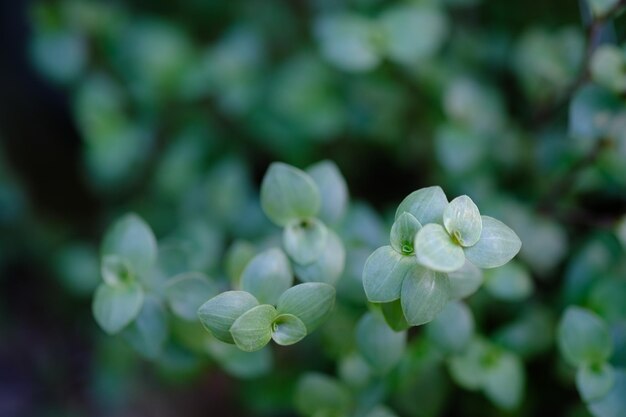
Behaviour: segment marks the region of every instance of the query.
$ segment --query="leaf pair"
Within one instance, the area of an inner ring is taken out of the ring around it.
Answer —
[[[250,352],[261,349],[272,339],[280,345],[290,345],[298,342],[323,322],[329,315],[334,305],[335,291],[333,287],[324,283],[305,283],[290,288],[283,292],[276,302],[276,306],[269,304],[262,304],[251,294],[245,291],[229,291],[218,295],[209,300],[199,308],[197,314],[204,327],[219,340],[236,345],[242,350]]]
[[[148,274],[156,261],[157,253],[157,244],[153,233],[149,226],[138,216],[134,214],[129,214],[116,221],[106,234],[102,246],[101,272],[104,282],[97,289],[93,299],[92,310],[96,321],[104,331],[110,334],[118,333],[136,319],[140,312],[144,301],[144,291],[138,279]]]
[[[283,227],[283,244],[286,252],[298,265],[307,265],[313,263],[323,255],[326,248],[330,233],[326,225],[316,217],[321,216],[331,222],[335,222],[344,215],[347,203],[347,187],[336,166],[331,161],[323,161],[309,168],[309,174],[292,166],[282,163],[273,163],[269,168],[263,180],[261,187],[261,205],[266,215],[277,225]],[[329,198],[322,199],[322,193]]]

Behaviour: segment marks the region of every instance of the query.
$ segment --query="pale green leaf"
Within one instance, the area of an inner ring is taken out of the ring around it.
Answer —
[[[316,260],[321,257],[327,244],[328,233],[328,229],[320,220],[313,218],[307,218],[309,219],[295,220],[286,225],[283,231],[283,244],[286,252],[295,263],[302,265],[312,264]]]
[[[390,8],[383,13],[380,22],[386,37],[386,51],[390,59],[402,64],[411,65],[434,54],[444,41],[448,27],[445,14],[436,7],[413,4],[403,4]]]
[[[237,288],[240,286],[240,282],[241,276],[246,266],[254,257],[256,253],[254,245],[246,241],[240,240],[236,240],[229,248],[225,256],[225,271],[233,286]]]
[[[277,315],[276,309],[270,305],[265,304],[254,307],[241,315],[235,320],[230,329],[230,332],[236,345],[242,350],[248,352],[253,352],[261,349],[272,339],[272,323]]]
[[[140,285],[136,282],[132,282],[115,285],[102,284],[98,287],[95,293],[92,306],[92,311],[97,322],[103,330],[109,334],[114,334],[119,332],[133,321],[137,316],[141,310],[144,298],[144,293]]]
[[[220,341],[233,344],[234,341],[230,332],[230,328],[237,318],[254,307],[259,305],[258,300],[252,295],[244,291],[227,291],[216,296],[206,302],[198,309],[197,314],[203,326]]]
[[[414,268],[418,267],[417,263],[413,257],[406,257],[397,252],[390,246],[383,246],[372,253],[366,261],[363,271],[363,286],[368,300],[372,302],[389,302],[398,299],[401,293],[402,283],[407,275],[409,275]]]
[[[495,404],[501,408],[508,410],[516,408],[519,406],[523,398],[525,381],[525,373],[522,363],[517,356],[509,353],[502,352],[496,355],[488,364],[484,371],[484,391],[488,398]]]
[[[521,241],[514,231],[500,221],[488,216],[482,216],[483,229],[479,241],[474,245],[465,249],[465,256],[476,266],[482,268],[493,268],[504,265],[514,257],[519,251],[521,247]]]
[[[448,273],[451,289],[451,298],[454,299],[466,298],[476,292],[483,283],[483,271],[470,262],[466,259],[464,265],[458,270]]]
[[[396,212],[395,218],[397,219],[403,212],[407,212],[411,214],[423,225],[430,223],[442,223],[443,219],[443,213],[448,204],[448,201],[444,192],[439,186],[432,186],[415,191],[407,196],[400,204]]]
[[[410,213],[404,212],[397,218],[392,226],[390,237],[391,246],[399,253],[403,255],[410,255],[414,254],[414,243],[416,234],[422,227],[418,220]]]
[[[155,261],[157,256],[157,243],[153,232],[145,221],[135,214],[127,214],[116,221],[108,230],[103,240],[101,251],[103,257],[110,255],[116,255],[125,260],[130,266],[134,274],[139,275],[143,275],[149,272]]]
[[[232,344],[222,342],[215,339],[211,339],[207,349],[212,358],[229,374],[242,379],[257,378],[260,376],[268,374],[272,370],[273,362],[273,358],[269,346],[257,351],[251,352],[244,352]]]
[[[405,317],[408,323],[414,326],[424,324],[433,320],[443,309],[449,300],[450,288],[449,278],[446,274],[433,271],[422,267],[416,266],[403,282],[401,296],[401,302]]]
[[[451,357],[448,363],[448,369],[453,380],[460,386],[469,390],[477,390],[483,387],[486,375],[484,368],[484,360],[488,357],[491,347],[485,340],[475,337],[470,342],[469,346],[461,353]]]
[[[626,371],[621,368],[614,371],[614,382],[612,387],[606,395],[599,399],[588,403],[588,407],[595,417],[626,417],[626,397],[624,394],[626,391]]]
[[[325,413],[333,413],[346,414],[351,406],[351,397],[350,392],[345,386],[334,379],[326,375],[318,373],[307,373],[298,380],[296,387],[294,397],[295,407],[300,414],[307,417],[311,417]]]
[[[418,263],[430,269],[441,272],[452,272],[457,270],[462,267],[465,262],[465,258],[463,248],[457,244],[441,225],[437,224],[426,224],[416,235],[414,247]]]
[[[402,308],[401,301],[402,300],[398,299],[393,301],[385,303],[380,304],[380,308],[383,316],[386,322],[392,329],[396,331],[400,331],[408,329],[410,326],[405,317]]]
[[[615,372],[613,368],[610,364],[605,362],[600,364],[585,364],[579,367],[576,376],[576,384],[579,392],[584,401],[588,402],[600,399],[606,395],[611,389],[615,382]]]
[[[293,277],[291,267],[287,258],[283,251],[277,248],[272,248],[260,253],[251,260],[243,271],[241,279],[241,288],[255,296],[260,303],[275,304],[282,293],[292,285],[293,281]]]
[[[272,338],[277,344],[285,346],[294,344],[303,339],[307,334],[307,329],[303,322],[297,317],[291,314],[279,314],[274,320],[272,324]]]
[[[321,208],[319,214],[319,218],[330,224],[334,224],[341,220],[347,210],[349,197],[347,184],[338,167],[333,161],[325,160],[317,163],[307,168],[306,172],[308,173],[317,185],[321,196]]]
[[[266,173],[261,186],[261,205],[266,215],[277,225],[283,226],[292,221],[316,216],[320,209],[320,195],[317,186],[310,176],[301,170],[283,163],[272,163]]]
[[[328,318],[334,306],[335,300],[335,289],[331,285],[316,282],[314,283],[303,283],[290,288],[282,294],[277,304],[277,310],[279,314],[291,314],[297,317],[303,322],[307,329],[307,333],[311,333]]]
[[[160,301],[154,296],[146,296],[140,313],[130,326],[125,328],[122,334],[132,347],[145,357],[151,359],[155,359],[159,357],[166,339],[168,330],[166,313]]]
[[[381,373],[387,373],[396,365],[397,365],[405,351],[406,345],[406,332],[396,332],[389,327],[382,319],[370,313],[366,313],[359,322],[356,329],[356,340],[359,351],[365,360],[376,370]]]
[[[585,364],[601,363],[607,360],[612,352],[613,346],[608,327],[604,321],[594,313],[589,310],[579,307],[574,306],[568,308],[565,312],[558,327],[558,342],[561,352],[567,361],[574,366],[579,366]]]
[[[428,337],[433,341],[436,346],[446,352],[453,353],[460,353],[468,346],[474,333],[475,325],[473,316],[471,311],[464,303],[457,301],[451,301],[446,306],[433,321],[428,324],[426,328]]]
[[[534,288],[533,282],[529,272],[522,264],[513,261],[502,266],[485,272],[485,287],[490,294],[497,298],[508,301],[517,301],[522,300],[530,296]]]
[[[346,252],[343,243],[336,233],[328,228],[328,236],[326,240],[326,244],[322,253],[314,262],[306,265],[294,264],[294,272],[299,279],[304,282],[324,282],[332,285],[336,284],[344,271]]]
[[[183,319],[191,321],[197,320],[197,316],[198,308],[209,299],[217,295],[219,291],[216,285],[210,281],[208,277],[201,273],[197,272],[189,272],[180,274],[169,280],[165,288],[165,297],[169,306],[175,315]]]
[[[462,246],[466,247],[471,246],[477,243],[481,235],[482,229],[482,221],[479,210],[470,197],[464,195],[456,198],[450,202],[444,211],[443,218],[444,225],[449,234]]]

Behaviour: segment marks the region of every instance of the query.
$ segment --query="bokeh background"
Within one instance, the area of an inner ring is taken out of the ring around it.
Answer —
[[[464,390],[452,381],[423,331],[414,331],[408,361],[388,388],[359,395],[384,399],[399,416],[589,415],[554,344],[554,327],[565,305],[578,304],[592,308],[610,324],[616,343],[613,364],[626,367],[626,285],[623,216],[626,211],[626,81],[603,76],[602,61],[592,72],[593,54],[601,44],[624,49],[626,15],[595,21],[587,3],[568,0],[532,1],[466,0],[246,0],[130,1],[1,1],[0,5],[0,416],[294,416],[293,391],[299,375],[309,370],[350,375],[351,332],[365,304],[359,281],[364,258],[385,241],[396,205],[411,191],[437,183],[451,196],[469,193],[484,213],[499,216],[521,236],[524,245],[517,262],[524,277],[482,289],[468,300],[482,335],[523,359],[526,376],[523,404],[507,412],[482,394]],[[325,158],[335,162],[347,180],[351,198],[350,210],[336,226],[347,247],[347,264],[339,286],[340,312],[316,337],[293,348],[277,348],[251,358],[204,345],[198,324],[170,320],[168,334],[157,352],[134,348],[122,337],[108,337],[94,324],[90,299],[100,280],[98,246],[107,225],[124,212],[137,211],[153,228],[172,271],[182,268],[180,258],[220,281],[225,275],[224,258],[234,242],[260,248],[277,230],[265,219],[258,205],[258,185],[270,162],[280,160],[302,168]]]

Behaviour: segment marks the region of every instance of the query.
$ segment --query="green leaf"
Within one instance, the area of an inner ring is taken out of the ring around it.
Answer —
[[[389,302],[398,299],[400,296],[402,284],[406,276],[409,275],[414,268],[418,267],[417,263],[413,257],[404,257],[389,246],[383,246],[375,251],[368,257],[363,270],[363,286],[368,300],[372,302]]]
[[[261,205],[266,215],[277,225],[284,226],[293,221],[317,216],[320,209],[320,193],[315,183],[304,171],[283,163],[272,163],[266,173],[261,186]]]
[[[381,59],[378,49],[374,41],[376,32],[376,28],[373,22],[357,14],[340,14],[321,17],[315,24],[315,34],[320,45],[322,54],[326,60],[338,68],[346,71],[361,72],[370,70],[377,66]]]
[[[610,116],[622,108],[623,104],[615,94],[597,85],[589,84],[578,89],[570,102],[569,115],[569,135],[583,144],[587,144],[586,149],[592,148],[596,141],[604,137],[609,129]],[[597,117],[600,113],[604,117]]]
[[[299,413],[305,416],[310,417],[321,415],[326,415],[323,413],[332,413],[345,414],[349,411],[351,404],[351,398],[349,390],[342,384],[329,376],[318,373],[308,373],[300,378],[296,386],[294,397],[295,407]]]
[[[337,283],[344,270],[346,253],[343,243],[336,233],[328,228],[328,235],[324,249],[320,257],[313,262],[307,265],[294,264],[294,272],[299,279],[304,282],[324,282],[333,285]]]
[[[483,272],[477,267],[466,259],[464,265],[458,270],[448,273],[449,281],[450,279],[451,292],[450,297],[453,299],[458,299],[465,298],[476,292],[483,282]]]
[[[366,313],[359,322],[356,329],[356,341],[358,349],[365,360],[376,370],[381,373],[387,373],[399,363],[405,351],[406,345],[406,332],[395,332],[380,318],[370,313]]]
[[[403,255],[410,255],[414,254],[414,243],[416,234],[422,227],[418,220],[412,215],[409,213],[405,212],[400,214],[392,226],[390,237],[391,246],[399,253]]]
[[[108,230],[103,240],[101,251],[103,257],[110,255],[116,255],[125,260],[130,266],[134,274],[139,275],[144,275],[148,273],[155,262],[157,255],[157,243],[154,235],[151,229],[140,217],[135,214],[127,214],[115,222]]]
[[[104,282],[110,285],[122,284],[132,282],[135,278],[129,264],[121,257],[117,255],[107,255],[102,258],[100,271]]]
[[[109,334],[113,334],[117,333],[132,322],[136,318],[140,311],[144,300],[144,294],[140,285],[136,282],[131,282],[116,285],[102,284],[97,288],[93,301],[92,309],[95,318],[100,327]]]
[[[450,202],[444,211],[443,216],[443,222],[445,227],[448,232],[461,246],[466,247],[471,246],[477,243],[481,235],[482,229],[482,221],[479,210],[470,197],[464,195],[456,198]]]
[[[616,369],[614,375],[614,384],[608,393],[599,399],[588,403],[589,410],[597,417],[622,417],[626,416],[626,397],[623,392],[626,392],[626,371],[623,369]]]
[[[603,16],[613,8],[620,0],[588,0],[589,5],[592,11],[595,16]]]
[[[576,376],[576,384],[579,392],[584,401],[588,402],[600,399],[606,395],[611,389],[615,382],[615,372],[613,368],[610,364],[605,362],[600,364],[584,364],[578,368]]]
[[[239,287],[241,276],[246,266],[254,257],[256,253],[254,245],[246,241],[240,240],[236,240],[229,248],[225,256],[225,271],[233,286],[234,287]]]
[[[327,227],[319,220],[311,217],[307,219],[293,221],[286,225],[283,231],[283,243],[286,253],[292,258],[295,263],[302,265],[310,264],[317,260],[323,253],[327,243],[328,231]]]
[[[489,362],[487,367],[484,371],[484,391],[488,398],[495,404],[501,408],[508,410],[516,408],[520,405],[523,397],[525,381],[525,376],[524,369],[521,362],[517,356],[506,352],[500,352],[493,360]]]
[[[475,336],[471,341],[467,349],[460,354],[451,357],[448,363],[448,369],[453,380],[460,386],[469,390],[477,390],[483,387],[486,375],[484,367],[485,360],[488,358],[491,346],[484,340]]]
[[[168,333],[166,313],[160,301],[154,296],[146,296],[143,305],[139,314],[132,324],[124,329],[122,334],[132,347],[146,358],[155,359],[160,355]]]
[[[460,353],[468,346],[473,336],[475,327],[474,319],[471,311],[464,303],[457,301],[450,301],[436,318],[428,324],[426,328],[428,337],[434,342],[434,344],[445,352],[452,353]]]
[[[443,309],[449,300],[450,288],[449,278],[446,274],[433,271],[422,267],[416,266],[403,282],[401,296],[401,302],[403,311],[406,318],[407,322],[413,326],[424,324],[433,320]]]
[[[606,323],[598,316],[594,313],[586,309],[574,306],[567,309],[564,314],[558,327],[558,342],[561,352],[567,361],[574,366],[579,366],[585,364],[601,363],[605,361],[610,357],[613,347],[612,340]]]
[[[274,320],[272,324],[272,338],[277,344],[285,346],[294,344],[303,339],[307,334],[307,329],[303,322],[297,317],[291,314],[279,314]]]
[[[262,252],[253,258],[248,264],[243,272],[241,280],[241,286],[243,290],[248,292],[255,296],[260,302],[274,305],[283,292],[292,286],[293,280],[292,272],[289,261],[283,251],[277,248],[272,248]]]
[[[210,354],[220,366],[226,370],[229,374],[242,379],[256,378],[267,374],[272,370],[273,360],[269,346],[257,351],[251,352],[244,352],[232,344],[225,343],[212,338],[207,347]]]
[[[258,300],[252,295],[244,291],[227,291],[216,296],[206,302],[199,308],[197,313],[201,323],[211,334],[221,341],[227,343],[234,343],[230,330],[231,326],[242,314],[259,305]]]
[[[411,4],[403,4],[389,8],[382,14],[380,22],[386,38],[385,46],[390,59],[401,64],[411,65],[434,54],[444,41],[448,27],[445,15],[436,7]]]
[[[404,316],[400,299],[398,299],[391,302],[385,303],[380,304],[380,308],[384,318],[387,324],[395,331],[400,331],[408,329],[410,326],[405,317]]]
[[[334,306],[335,300],[335,289],[330,285],[323,283],[303,283],[290,288],[282,294],[277,304],[277,310],[279,314],[291,314],[299,318],[305,325],[308,333],[312,332],[328,318]]]
[[[514,231],[500,221],[488,216],[481,216],[483,225],[481,236],[478,242],[474,245],[465,249],[465,256],[475,265],[481,268],[493,268],[504,265],[514,257],[519,251],[521,247],[521,241]]]
[[[617,46],[605,44],[597,47],[593,54],[590,67],[591,77],[597,83],[617,93],[626,91],[626,59],[626,53]]]
[[[531,295],[534,285],[530,274],[526,268],[519,263],[513,261],[500,267],[485,272],[485,287],[490,294],[497,298],[508,301],[519,301],[524,299]]]
[[[426,225],[430,223],[442,223],[443,219],[443,213],[449,202],[440,186],[432,186],[415,191],[405,198],[400,204],[396,212],[395,217],[396,221],[403,212],[407,212],[413,215],[422,225]]]
[[[430,269],[441,272],[452,272],[462,267],[465,261],[463,248],[455,242],[442,226],[438,224],[426,224],[417,234],[415,240],[415,252],[418,263]]]
[[[318,217],[329,224],[334,224],[343,218],[347,210],[349,199],[348,188],[345,180],[336,164],[332,161],[328,160],[323,160],[307,168],[306,172],[310,175],[318,187],[321,197],[321,208]]]
[[[236,345],[242,350],[248,352],[253,352],[261,349],[272,339],[272,323],[277,315],[277,311],[273,306],[265,304],[254,307],[237,318],[230,328],[230,332]]]
[[[217,295],[219,291],[216,285],[210,281],[208,277],[201,273],[197,272],[189,272],[178,275],[170,280],[169,280],[165,288],[165,298],[174,314],[185,320],[194,321],[198,319],[197,313],[200,306],[209,299]]]

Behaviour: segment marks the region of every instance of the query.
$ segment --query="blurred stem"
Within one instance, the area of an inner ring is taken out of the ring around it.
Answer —
[[[594,16],[587,28],[586,33],[587,44],[580,70],[578,75],[569,87],[558,97],[554,101],[538,111],[533,118],[533,126],[540,127],[554,118],[559,111],[569,103],[574,94],[590,77],[590,64],[593,53],[598,45],[599,38],[602,31],[606,24],[613,20],[626,5],[626,0],[620,0],[604,14],[600,16]]]

